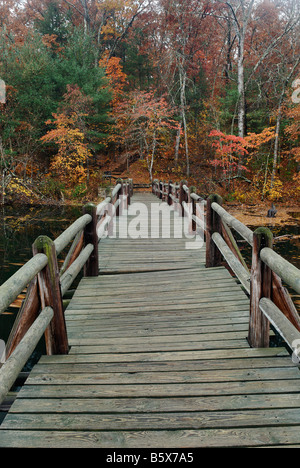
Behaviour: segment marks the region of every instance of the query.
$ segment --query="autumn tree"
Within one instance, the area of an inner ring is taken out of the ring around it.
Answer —
[[[87,181],[87,175],[88,161],[90,157],[90,151],[85,140],[85,135],[86,127],[84,122],[84,118],[87,114],[91,101],[89,98],[83,95],[78,86],[73,87],[68,85],[67,92],[64,97],[64,103],[61,108],[59,114],[53,113],[54,121],[50,120],[45,123],[49,125],[54,125],[55,128],[49,131],[41,140],[45,143],[54,142],[58,147],[58,152],[52,159],[50,170],[67,186],[72,187]]]
[[[210,160],[210,164],[217,169],[218,167],[221,171],[222,177],[226,184],[229,189],[232,180],[238,176],[238,172],[240,168],[240,159],[249,153],[246,148],[246,139],[233,135],[227,135],[214,129],[209,135],[212,139],[212,146],[215,150],[215,159]],[[246,166],[241,169],[247,170]]]
[[[300,21],[299,10],[299,3],[295,0],[289,0],[284,4],[275,5],[268,2],[264,2],[256,3],[252,0],[229,0],[226,2],[221,2],[217,0],[215,3],[216,7],[215,15],[224,21],[226,35],[233,31],[236,33],[230,41],[230,61],[228,53],[229,49],[227,48],[225,60],[230,64],[230,71],[227,66],[227,78],[236,82],[238,92],[237,107],[238,134],[241,138],[245,136],[247,125],[247,114],[246,107],[247,93],[258,71],[271,57],[274,51],[282,41],[288,41],[298,26]],[[232,59],[236,50],[236,60]],[[279,63],[278,58],[276,63]]]
[[[168,136],[171,130],[173,130],[175,122],[172,118],[174,112],[167,102],[164,97],[156,97],[153,91],[148,92],[140,91],[133,91],[128,95],[126,100],[121,101],[114,111],[113,115],[116,122],[114,140],[122,144],[125,148],[127,156],[138,153],[141,160],[145,160],[149,171],[150,181],[153,177],[153,169],[156,156],[160,153],[168,141]]]
[[[297,171],[294,178],[299,184],[300,180],[300,105],[299,103],[293,106],[286,111],[286,116],[290,119],[290,123],[287,126],[285,130],[286,135],[288,136],[293,143],[293,146],[291,152],[294,157],[297,164]]]

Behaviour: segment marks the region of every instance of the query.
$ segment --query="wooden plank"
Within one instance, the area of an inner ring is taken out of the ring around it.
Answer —
[[[271,380],[276,380],[299,379],[299,372],[298,368],[290,367],[278,369],[270,366],[270,368],[252,369],[237,369],[206,371],[198,371],[156,372],[153,376],[151,372],[143,372],[95,373],[97,372],[89,373],[74,373],[70,374],[60,373],[48,375],[41,373],[33,373],[27,380],[26,385],[91,385],[99,384],[116,385],[125,385],[156,383],[189,383],[212,382],[221,382]]]
[[[12,432],[8,430],[1,430],[0,447],[53,448],[124,448],[174,448],[183,447],[187,448],[204,447],[210,448],[241,447],[258,447],[299,444],[299,438],[300,426],[277,427],[225,429],[186,430],[164,431],[115,431],[111,432],[103,431],[40,431],[14,431],[12,436]]]
[[[226,359],[226,358],[230,359],[246,357],[267,357],[288,356],[287,351],[283,348],[267,348],[263,350],[259,348],[255,349],[245,348],[240,349],[221,349],[213,350],[191,351],[172,352],[146,353],[148,352],[141,353],[119,354],[112,355],[100,354],[92,354],[80,355],[70,354],[66,356],[43,356],[40,360],[41,363],[47,362],[56,363],[64,362],[65,363],[75,363],[120,362],[153,362],[170,361],[203,360]]]
[[[190,343],[202,341],[218,341],[226,339],[244,339],[248,332],[245,325],[242,331],[238,331],[223,333],[219,332],[211,334],[203,332],[196,335],[192,334],[183,334],[184,331],[176,336],[176,343],[182,343],[186,342]],[[69,333],[69,344],[77,346],[99,346],[99,335],[94,333],[86,334],[81,334],[81,336],[79,331],[78,334],[74,335],[74,339]],[[170,335],[158,335],[147,337],[143,336],[134,338],[134,345],[141,345],[145,347],[149,343],[151,346],[156,344],[169,343],[174,344],[174,334]],[[118,338],[118,347],[122,346],[125,349],[132,344],[133,336],[125,338]],[[101,338],[101,346],[104,347],[108,346],[108,348],[115,345],[116,340],[114,336],[113,338]]]
[[[282,393],[299,393],[299,379],[293,379],[287,380],[238,381],[228,382],[223,386],[218,382],[175,384],[127,384],[117,385],[93,384],[87,385],[81,384],[67,385],[25,385],[19,394],[19,398],[112,398],[163,397],[212,396],[234,394],[236,395]]]
[[[16,430],[53,430],[54,427],[56,430],[85,431],[120,431],[120,427],[124,431],[137,431],[150,430],[154,427],[158,430],[176,430],[195,429],[193,430],[218,428],[222,429],[226,428],[257,427],[279,426],[286,425],[300,425],[300,412],[294,409],[284,409],[278,408],[275,410],[250,410],[203,412],[185,413],[186,412],[174,413],[146,413],[132,414],[128,413],[120,414],[80,414],[79,418],[71,414],[28,414],[24,415],[14,414],[10,414],[5,420],[3,424],[3,430],[13,428]]]
[[[74,413],[78,415],[82,414],[103,413],[112,413],[112,408],[115,413],[138,413],[185,412],[208,411],[226,411],[231,410],[292,408],[296,409],[300,408],[300,395],[296,393],[292,395],[288,393],[271,394],[223,395],[224,396],[187,397],[129,398],[78,398],[74,399],[70,398],[48,398],[34,399],[18,398],[14,404],[10,411],[11,414],[16,413],[48,413],[46,414]]]
[[[291,367],[292,363],[289,356],[283,357],[272,357],[239,358],[229,359],[207,360],[173,361],[151,362],[138,361],[129,363],[85,363],[83,364],[62,362],[58,363],[45,362],[41,363],[41,360],[34,368],[30,374],[33,375],[40,373],[50,374],[64,372],[69,374],[76,373],[113,373],[120,372],[127,373],[148,372],[152,373],[157,372],[164,372],[187,371],[209,371],[232,369],[230,370],[248,369],[273,368],[275,364],[277,369]]]
[[[126,358],[128,357],[128,353],[143,353],[146,347],[148,352],[161,352],[165,351],[169,352],[173,351],[178,352],[181,350],[191,350],[196,352],[200,350],[213,350],[219,348],[225,349],[236,348],[247,348],[249,345],[245,336],[241,339],[224,340],[220,338],[219,340],[213,341],[180,342],[176,340],[172,343],[167,343],[163,342],[157,343],[151,343],[147,342],[140,344],[129,344],[125,347],[121,344],[119,347],[118,344],[112,345],[89,345],[73,344],[70,351],[70,354],[76,354],[80,355],[89,354],[101,354],[105,355],[104,360],[109,359],[112,355],[111,359],[116,360],[121,358],[116,353],[126,354]]]

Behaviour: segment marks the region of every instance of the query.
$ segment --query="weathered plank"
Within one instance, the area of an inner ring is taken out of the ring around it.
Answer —
[[[299,441],[300,425],[282,427],[265,427],[261,428],[255,427],[224,429],[157,431],[115,431],[111,432],[103,431],[99,432],[85,431],[35,431],[31,430],[25,431],[15,430],[13,439],[11,430],[5,430],[1,431],[0,447],[20,447],[37,448],[41,447],[48,448],[115,448],[174,448],[183,447],[187,448],[204,447],[208,448],[237,447],[261,447],[283,445],[297,445]]]

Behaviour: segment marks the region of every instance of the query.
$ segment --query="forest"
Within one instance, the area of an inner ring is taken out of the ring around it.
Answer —
[[[300,201],[300,0],[126,0],[0,0],[0,155],[1,177],[0,199],[2,203],[40,203],[94,200],[109,181],[104,175],[108,172],[131,178],[136,182],[149,183],[154,179],[178,181],[183,179],[197,187],[200,194],[220,193],[226,200],[242,203]]]

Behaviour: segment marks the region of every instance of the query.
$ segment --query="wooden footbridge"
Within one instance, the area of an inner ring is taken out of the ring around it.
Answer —
[[[132,448],[269,447],[300,447],[300,380],[297,349],[300,344],[300,320],[282,281],[300,293],[300,271],[273,252],[270,232],[264,228],[253,232],[224,210],[219,196],[211,196],[205,201],[183,182],[175,184],[154,181],[152,193],[132,193],[131,182],[119,181],[109,197],[97,207],[90,205],[85,207],[83,216],[53,242],[42,236],[33,245],[34,257],[0,288],[0,310],[4,311],[25,286],[28,292],[7,345],[7,359],[0,371],[0,403],[4,401],[28,358],[45,332],[47,352],[33,368],[0,427],[0,447]],[[253,247],[252,267],[250,272],[238,249],[233,230]],[[64,311],[64,299],[82,267],[84,276]],[[56,257],[74,240],[60,271]],[[275,337],[283,339],[281,347],[269,346]]]

